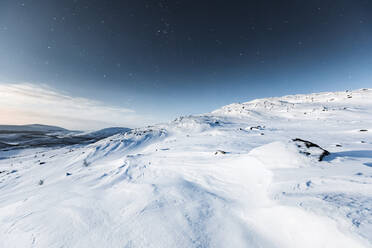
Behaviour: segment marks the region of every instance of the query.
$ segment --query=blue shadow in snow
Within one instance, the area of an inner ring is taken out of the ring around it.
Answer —
[[[364,158],[372,158],[372,150],[353,150],[349,151],[339,152],[332,153],[324,158],[323,160],[326,161],[331,161],[338,157],[345,157]],[[371,164],[372,167],[372,163],[367,163],[370,164]]]
[[[364,163],[365,166],[372,167],[372,163]]]

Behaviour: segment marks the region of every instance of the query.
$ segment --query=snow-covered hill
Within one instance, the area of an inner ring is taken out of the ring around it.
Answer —
[[[81,144],[59,148],[20,149],[0,152],[0,247],[348,247],[372,247],[372,89],[362,89],[357,91],[288,96],[277,98],[260,99],[240,104],[232,104],[207,114],[179,118],[169,123],[136,129],[123,133],[119,133],[92,144]],[[319,159],[324,149],[331,153]],[[310,141],[319,146],[312,146],[300,140]]]

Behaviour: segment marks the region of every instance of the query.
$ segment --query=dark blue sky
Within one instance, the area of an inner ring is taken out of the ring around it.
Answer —
[[[153,1],[134,0],[130,1],[66,0],[1,0],[0,5],[0,83],[29,82],[35,84],[43,83],[70,95],[96,99],[110,105],[133,109],[142,114],[152,115],[157,120],[169,120],[180,115],[207,112],[229,103],[250,100],[255,98],[298,93],[352,89],[372,86],[372,1],[338,1],[330,0],[316,1],[200,1],[172,0]]]

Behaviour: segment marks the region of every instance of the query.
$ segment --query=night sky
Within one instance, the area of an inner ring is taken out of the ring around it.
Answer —
[[[153,116],[158,121],[166,121],[185,114],[209,112],[223,105],[234,102],[251,100],[255,98],[289,94],[352,89],[372,86],[372,1],[343,0],[281,1],[215,1],[172,0],[152,1],[134,0],[130,1],[66,0],[0,0],[0,82],[13,83],[24,82],[47,85],[75,97],[84,97],[104,102],[110,105],[133,109],[139,113]]]

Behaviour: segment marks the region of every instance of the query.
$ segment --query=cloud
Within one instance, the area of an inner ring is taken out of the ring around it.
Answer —
[[[71,129],[86,130],[97,129],[112,126],[124,126],[129,127],[142,126],[154,122],[149,116],[139,115],[134,110],[120,107],[111,106],[99,101],[78,97],[73,97],[55,90],[49,87],[26,83],[18,84],[4,84],[0,83],[0,124],[26,124],[39,123],[43,124],[56,125]]]

